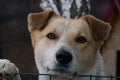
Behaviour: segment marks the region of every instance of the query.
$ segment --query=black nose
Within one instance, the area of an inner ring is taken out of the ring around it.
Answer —
[[[71,62],[72,61],[72,57],[71,53],[67,51],[62,49],[63,50],[59,50],[56,54],[56,59],[59,63],[63,64],[67,64]]]

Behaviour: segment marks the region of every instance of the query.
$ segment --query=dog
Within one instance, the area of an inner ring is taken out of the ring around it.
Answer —
[[[96,18],[91,15],[87,15],[82,17],[79,19],[69,19],[58,16],[56,13],[50,10],[40,13],[30,13],[28,16],[28,29],[30,33],[31,38],[33,47],[34,49],[35,60],[38,70],[39,73],[42,74],[48,74],[52,75],[52,80],[89,80],[89,78],[87,77],[77,77],[77,75],[87,75],[91,74],[94,75],[103,76],[105,75],[104,70],[104,65],[102,57],[99,50],[100,50],[100,48],[103,43],[107,38],[111,29],[111,28],[110,24],[102,21]],[[39,80],[49,80],[49,76],[39,76]],[[93,80],[104,80],[101,78],[95,78],[94,76]],[[0,70],[3,70],[1,67]],[[19,77],[18,80],[20,79]]]

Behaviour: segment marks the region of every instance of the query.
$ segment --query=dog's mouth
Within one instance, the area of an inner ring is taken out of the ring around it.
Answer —
[[[52,69],[48,68],[48,73],[50,71],[59,73],[63,74],[61,73],[66,73],[67,75],[68,72],[69,71],[64,68],[59,67]]]
[[[48,74],[53,75],[68,76],[72,76],[73,77],[77,75],[77,71],[73,72],[68,70],[68,69],[61,67],[57,67],[53,69],[47,68]]]

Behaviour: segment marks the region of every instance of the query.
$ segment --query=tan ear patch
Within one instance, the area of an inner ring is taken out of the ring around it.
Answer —
[[[28,28],[30,32],[35,29],[40,29],[40,30],[44,28],[50,19],[51,17],[56,16],[58,15],[54,14],[56,13],[50,10],[48,11],[47,11],[40,13],[30,13],[28,16]]]
[[[111,28],[110,24],[102,21],[90,15],[85,15],[87,16],[83,16],[82,19],[86,21],[88,24],[91,30],[92,35],[95,40],[97,41],[101,41],[105,40],[108,36],[111,29]]]

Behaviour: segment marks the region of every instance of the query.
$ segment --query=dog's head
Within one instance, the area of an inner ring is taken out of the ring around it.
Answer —
[[[33,47],[34,47],[36,63],[38,68],[40,72],[58,75],[60,74],[74,75],[77,73],[88,73],[94,66],[96,62],[96,58],[97,52],[103,42],[107,37],[109,33],[111,28],[109,24],[95,18],[95,17],[88,15],[84,16],[77,20],[72,19],[68,19],[57,16],[53,11],[45,11],[47,12],[39,13],[32,13],[28,15],[28,27],[31,35]]]

